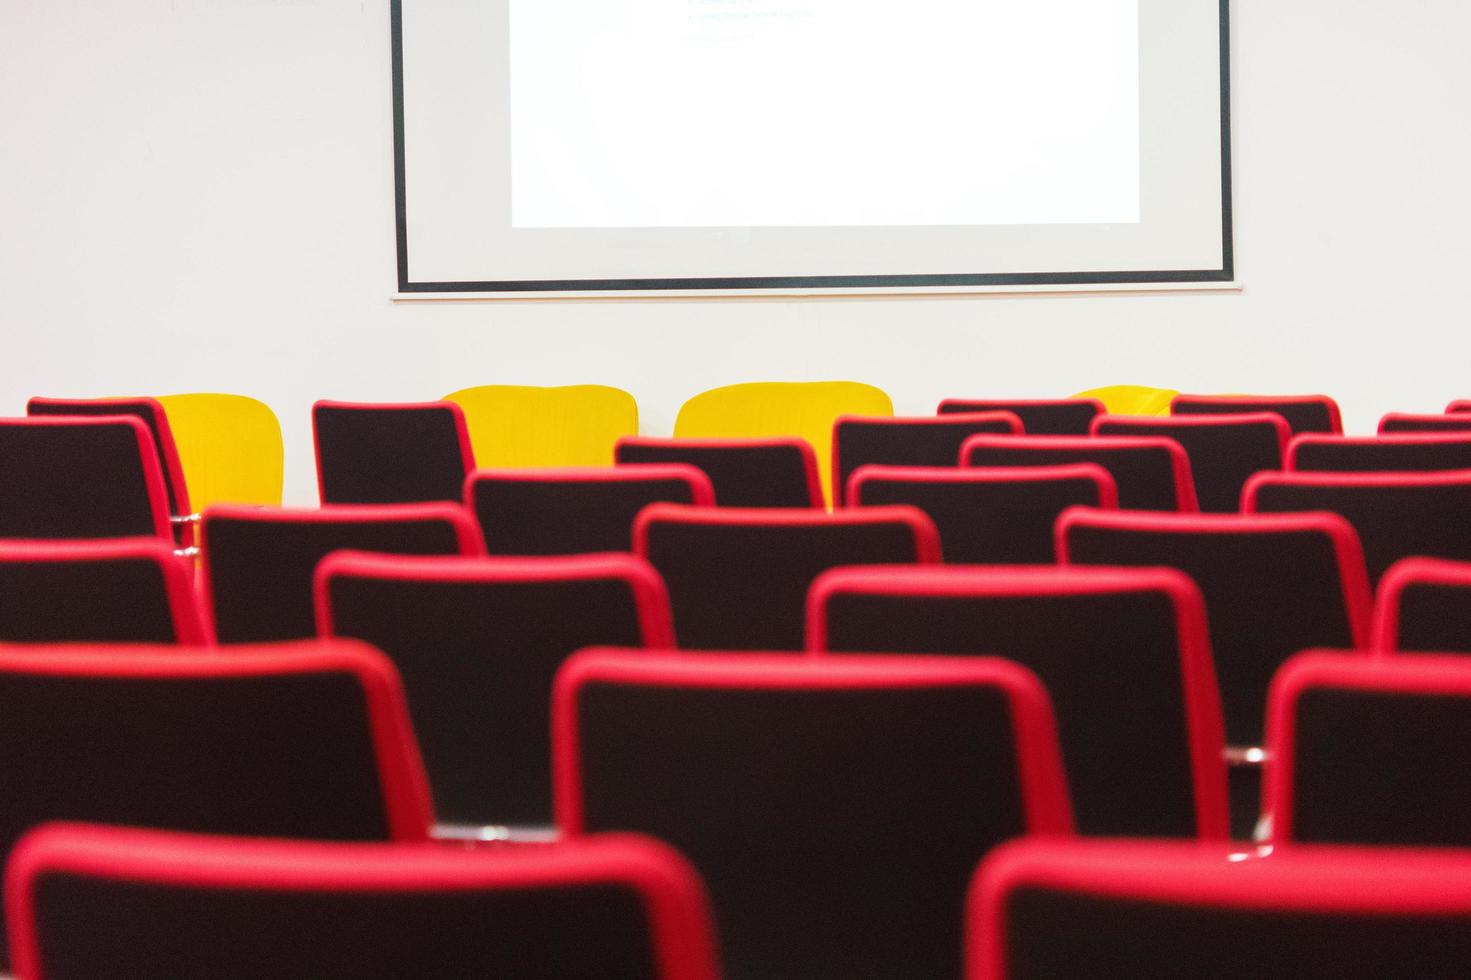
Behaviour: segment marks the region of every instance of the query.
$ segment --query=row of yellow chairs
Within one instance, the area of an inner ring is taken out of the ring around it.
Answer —
[[[601,385],[550,387],[491,385],[459,390],[444,397],[464,408],[477,465],[489,467],[599,466],[611,464],[616,440],[639,432],[637,401],[626,390]],[[284,459],[280,422],[268,405],[243,395],[188,394],[161,396],[177,445],[194,509],[222,502],[273,505],[281,503]],[[844,414],[883,416],[894,414],[891,397],[867,383],[839,382],[763,382],[731,385],[697,394],[680,408],[673,431],[676,438],[749,438],[792,435],[806,439],[816,450],[822,487],[830,486],[830,434],[834,418]],[[1166,415],[1175,391],[1137,386],[1115,386],[1077,394],[1102,400],[1113,414]]]

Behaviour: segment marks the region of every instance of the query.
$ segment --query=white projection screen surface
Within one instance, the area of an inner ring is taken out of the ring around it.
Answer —
[[[1227,0],[394,0],[392,5],[399,292],[403,293],[908,289],[1224,282],[1232,279]]]

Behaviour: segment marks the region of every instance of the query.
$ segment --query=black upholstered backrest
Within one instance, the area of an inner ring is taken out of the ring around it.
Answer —
[[[1181,394],[1172,399],[1171,410],[1172,415],[1230,415],[1253,414],[1265,412],[1280,415],[1286,422],[1293,435],[1308,433],[1342,434],[1341,414],[1337,403],[1327,396],[1218,396]]]
[[[927,417],[876,417],[842,416],[835,421],[833,429],[833,501],[840,504],[851,474],[860,466],[870,464],[913,466],[956,466],[961,447],[969,437],[979,434],[1020,435],[1023,431],[1021,419],[1007,411]]]
[[[412,555],[474,554],[480,546],[465,510],[454,504],[408,504],[377,507],[340,506],[313,511],[222,506],[209,508],[203,519],[205,596],[220,643],[264,642],[312,637],[316,632],[312,580],[318,562],[333,551],[348,549]]]
[[[731,507],[763,507],[792,508],[825,506],[813,449],[806,441],[795,438],[748,439],[670,439],[626,436],[616,445],[615,454],[618,464],[657,464],[680,463],[695,466],[708,476],[714,491],[716,504]]]
[[[1378,429],[1379,435],[1388,435],[1422,433],[1451,433],[1460,432],[1471,433],[1471,419],[1462,413],[1431,414],[1390,413],[1381,418]]]
[[[1054,527],[1057,517],[1070,506],[1116,507],[1117,492],[1111,476],[1095,464],[1076,464],[1071,466],[1024,468],[936,468],[867,466],[856,471],[849,483],[849,503],[853,506],[909,504],[925,512],[939,528],[944,559],[948,563],[999,564],[1046,564],[1054,560]]]
[[[554,555],[631,550],[633,521],[644,507],[657,502],[711,506],[715,501],[708,476],[687,463],[572,470],[478,470],[467,483],[466,502],[479,523],[487,551],[493,555]]]
[[[1226,816],[1219,706],[1200,595],[1181,573],[1169,569],[993,568],[947,566],[942,569],[844,569],[824,575],[813,587],[809,617],[810,649],[860,653],[987,654],[1011,659],[1038,674],[1054,703],[1080,833],[1100,835],[1147,836],[1224,836]]]
[[[1025,432],[1030,435],[1072,435],[1085,436],[1089,434],[1092,420],[1106,411],[1104,404],[1099,400],[1088,398],[1068,398],[1064,399],[1034,399],[1018,400],[996,399],[947,399],[939,405],[938,414],[967,414],[1002,411],[1014,414],[1021,420]]]
[[[1232,513],[1239,511],[1242,491],[1248,480],[1257,472],[1282,470],[1289,434],[1286,422],[1277,414],[1259,413],[1251,415],[1219,416],[1179,416],[1160,418],[1105,416],[1094,421],[1093,430],[1096,435],[1137,436],[1160,436],[1177,440],[1188,455],[1200,509],[1207,512]]]
[[[963,895],[970,870],[991,846],[1030,829],[1066,830],[1066,819],[1027,804],[1038,782],[1018,746],[1037,714],[1016,697],[1013,681],[1041,693],[1014,665],[985,660],[951,661],[955,671],[995,673],[992,680],[964,679],[910,658],[885,658],[870,664],[755,655],[631,656],[605,653],[575,658],[557,681],[558,823],[570,831],[634,830],[656,836],[684,852],[709,885],[728,976],[850,980],[855,977],[932,980],[959,976]]]
[[[462,408],[451,402],[392,405],[355,404],[320,401],[313,406],[312,415],[320,497],[322,504],[382,504],[462,500],[465,477],[473,466]]]
[[[550,703],[553,676],[564,660],[581,647],[600,645],[668,647],[674,641],[663,585],[648,564],[629,554],[549,558],[488,559],[424,558],[337,554],[323,561],[317,579],[320,627],[325,634],[364,639],[388,655],[402,675],[442,824],[546,826],[552,823],[550,772]]]
[[[1125,509],[1194,511],[1198,509],[1188,459],[1179,444],[1171,439],[1117,438],[1057,436],[998,437],[982,436],[969,439],[962,450],[961,464],[970,467],[1028,467],[1094,463],[1106,469],[1116,482],[1119,506]]]
[[[1307,436],[1295,438],[1290,445],[1287,469],[1291,470],[1336,472],[1421,471],[1471,469],[1471,433],[1459,434],[1416,434],[1376,437],[1339,437]]]
[[[170,537],[167,497],[156,451],[146,426],[135,417],[111,416],[97,419],[59,418],[0,419],[0,538],[94,538],[136,536]]]
[[[655,505],[640,515],[635,532],[636,551],[653,565],[668,586],[678,646],[685,649],[797,650],[803,648],[805,600],[812,581],[824,570],[842,565],[897,564],[939,561],[939,538],[932,522],[916,508],[853,508],[828,514],[811,510],[746,510]]]
[[[1402,558],[1418,555],[1462,560],[1471,559],[1471,522],[1466,519],[1471,510],[1471,472],[1386,474],[1356,474],[1300,473],[1262,476],[1247,487],[1247,512],[1330,511],[1341,514],[1355,527],[1363,546],[1371,583],[1376,583],[1391,564]]]
[[[1424,558],[1409,558],[1396,563],[1383,577],[1375,606],[1373,637],[1375,647],[1382,650],[1462,652],[1471,653],[1471,563]]]

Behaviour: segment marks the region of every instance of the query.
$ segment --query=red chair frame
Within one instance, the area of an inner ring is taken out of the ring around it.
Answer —
[[[1378,436],[1337,436],[1307,433],[1293,437],[1289,445],[1284,467],[1284,472],[1352,472],[1350,471],[1300,470],[1297,463],[1300,448],[1305,445],[1363,445],[1367,446],[1387,444],[1402,445],[1431,444],[1457,444],[1471,442],[1471,430],[1464,433],[1400,433]],[[1408,472],[1438,472],[1434,470],[1417,470]],[[1382,470],[1365,472],[1397,472]]]
[[[736,438],[666,438],[642,436],[623,436],[615,443],[615,457],[618,448],[624,445],[700,449],[708,450],[749,448],[754,449],[787,447],[796,450],[802,458],[811,506],[818,508],[826,507],[814,449],[807,440],[796,437]],[[616,467],[638,467],[642,469],[653,466],[682,464],[620,463]]]
[[[1003,411],[984,412],[929,416],[876,416],[840,415],[834,421],[832,431],[832,488],[835,507],[844,501],[840,494],[844,488],[842,482],[838,432],[841,425],[847,422],[859,422],[867,425],[905,427],[937,427],[1004,422],[1010,427],[1012,436],[1022,435],[1025,430],[1020,418],[1014,413]]]
[[[1180,403],[1210,404],[1239,407],[1243,409],[1257,409],[1257,412],[1244,412],[1228,414],[1224,417],[1238,417],[1246,414],[1269,413],[1275,414],[1270,406],[1304,404],[1322,405],[1326,410],[1330,421],[1331,433],[1317,433],[1321,435],[1344,433],[1340,407],[1332,397],[1323,394],[1274,396],[1268,395],[1203,395],[1181,393],[1171,400],[1171,417],[1175,417],[1175,406]]]
[[[1471,590],[1471,563],[1420,556],[1402,559],[1391,566],[1381,579],[1374,606],[1371,644],[1374,651],[1381,653],[1393,653],[1401,650],[1398,639],[1403,595],[1407,588],[1417,585],[1428,585]]]
[[[1101,509],[1117,509],[1117,485],[1111,474],[1098,463],[1079,463],[1031,467],[907,467],[870,464],[859,467],[849,478],[846,498],[851,507],[860,496],[864,484],[871,480],[899,480],[920,483],[1039,483],[1069,480],[1089,480],[1098,488]]]
[[[915,539],[917,564],[932,564],[941,561],[941,545],[937,527],[927,514],[915,507],[904,505],[838,509],[832,512],[804,509],[703,507],[656,502],[644,508],[637,517],[634,526],[634,553],[646,559],[649,551],[649,525],[658,522],[703,525],[770,527],[784,526],[801,527],[844,525],[855,526],[878,524],[901,523],[909,527]]]
[[[1165,452],[1170,461],[1175,487],[1176,509],[1181,512],[1195,512],[1199,510],[1188,456],[1178,441],[1166,437],[1148,436],[1000,436],[982,434],[973,436],[962,445],[959,462],[961,468],[995,468],[976,466],[968,461],[972,448],[1013,448],[1043,450],[1059,449],[1073,451],[1152,449]]]

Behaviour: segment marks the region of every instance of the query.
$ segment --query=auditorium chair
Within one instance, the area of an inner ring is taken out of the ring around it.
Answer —
[[[214,393],[195,393],[157,396],[167,415],[189,490],[191,505],[199,514],[217,502],[275,507],[281,505],[284,473],[284,449],[280,423],[272,409],[260,400],[241,395]]]
[[[692,655],[591,650],[571,659],[556,679],[554,738],[558,827],[568,835],[627,829],[663,839],[689,858],[710,889],[728,980],[767,978],[951,980],[961,972],[963,902],[968,874],[991,847],[1016,835],[1071,833],[1067,792],[1046,694],[1029,672],[1005,661],[983,658],[812,658],[745,653]]]
[[[1388,413],[1381,418],[1378,428],[1379,435],[1390,435],[1416,433],[1443,433],[1460,432],[1471,433],[1471,418],[1464,417],[1462,413],[1432,414]]]
[[[1097,436],[1167,437],[1179,442],[1189,458],[1197,498],[1202,512],[1239,513],[1243,487],[1255,473],[1282,469],[1291,432],[1281,416],[1269,412],[1245,415],[1180,415],[1157,419],[1105,416],[1094,419],[1093,434]]]
[[[716,501],[710,479],[700,470],[688,464],[653,464],[595,468],[531,470],[477,470],[467,481],[464,501],[478,522],[486,550],[493,555],[549,555],[631,550],[635,517],[648,505],[661,502],[713,507]]]
[[[1139,416],[1167,416],[1170,412],[1170,405],[1173,398],[1179,394],[1178,390],[1138,385],[1111,385],[1076,393],[1070,397],[1077,399],[1093,399],[1103,403],[1107,414]]]
[[[321,562],[315,577],[319,634],[361,639],[387,654],[401,674],[428,771],[443,836],[504,836],[551,826],[549,707],[553,676],[563,661],[580,648],[599,645],[667,648],[674,643],[668,601],[662,581],[645,562],[627,553],[547,558],[424,558],[337,552]]]
[[[274,841],[72,824],[49,824],[26,836],[8,868],[17,973],[22,980],[64,980],[87,977],[207,977],[213,980],[258,980],[265,977],[425,980],[498,976],[520,980],[718,980],[708,900],[701,882],[685,860],[668,846],[629,835],[601,835],[537,847],[461,853],[428,846]]]
[[[1284,847],[1263,858],[1175,842],[1123,842],[1027,840],[1000,847],[984,861],[971,890],[967,929],[967,980],[1139,980],[1255,980],[1272,977],[1299,980],[1417,980],[1464,975],[1471,950],[1471,854],[1432,854],[1353,847]]]
[[[1312,651],[1289,660],[1273,683],[1269,708],[1269,751],[1266,803],[1272,821],[1274,842],[1466,847],[1471,844],[1471,660],[1461,655],[1416,655],[1382,656]]]
[[[606,466],[613,463],[613,448],[619,438],[639,432],[638,409],[634,396],[620,389],[601,385],[576,385],[553,387],[505,385],[485,385],[454,391],[441,399],[463,407],[476,465],[492,468],[556,468]]]
[[[1282,417],[1293,435],[1309,433],[1333,435],[1341,435],[1343,431],[1340,409],[1335,400],[1325,395],[1202,395],[1180,394],[1171,401],[1172,415],[1230,415],[1272,413]]]
[[[1471,471],[1435,473],[1264,473],[1254,477],[1245,490],[1243,509],[1248,513],[1324,510],[1342,514],[1354,527],[1362,543],[1371,583],[1377,583],[1390,565],[1402,558],[1418,555],[1463,560],[1471,557]]]
[[[89,418],[63,417],[0,418],[0,538],[69,539],[151,536],[173,542],[167,493],[155,444],[144,423],[132,415]]]
[[[433,818],[427,788],[398,678],[386,658],[359,643],[341,641],[252,648],[226,652],[108,646],[0,649],[0,779],[6,803],[0,814],[0,852],[7,853],[23,832],[47,820],[64,819],[236,835],[365,841],[425,841]],[[84,928],[100,925],[88,914]]]
[[[942,415],[922,417],[870,417],[842,416],[835,421],[833,431],[833,478],[832,493],[835,504],[845,503],[844,493],[849,478],[859,466],[872,464],[906,466],[957,466],[960,448],[970,436],[981,434],[1022,435],[1022,420],[1008,412],[987,413]]]
[[[1010,659],[1038,674],[1055,706],[1079,831],[1091,835],[1225,838],[1228,830],[1221,708],[1201,593],[1184,574],[1173,569],[948,566],[941,568],[851,568],[831,570],[813,584],[809,604],[808,649],[816,653],[988,654]]]
[[[453,402],[401,404],[363,404],[321,400],[313,405],[312,420],[320,502],[326,504],[383,504],[462,500],[465,478],[475,467],[462,408]]]
[[[618,441],[614,454],[618,464],[660,464],[681,463],[695,466],[710,478],[717,505],[732,507],[778,507],[783,508],[824,507],[824,499],[812,446],[801,438],[775,437],[757,439],[670,439],[646,437],[626,437]]]
[[[937,524],[946,563],[1000,564],[1048,564],[1054,560],[1054,527],[1057,517],[1070,506],[1086,506],[1112,509],[1117,506],[1117,491],[1112,477],[1096,463],[1045,467],[951,468],[862,466],[849,479],[846,497],[851,506],[909,504],[925,512]]]
[[[1407,558],[1395,563],[1382,578],[1374,609],[1373,646],[1383,651],[1431,651],[1471,653],[1471,563],[1427,558]]]
[[[1458,414],[1471,412],[1471,400],[1463,399],[1457,399],[1449,403],[1445,410],[1446,414]]]
[[[684,649],[727,650],[801,650],[803,644],[805,603],[809,586],[820,573],[839,565],[931,563],[941,560],[939,535],[932,520],[914,507],[849,508],[831,514],[810,509],[795,510],[706,508],[658,504],[644,509],[635,525],[635,550],[659,572],[668,586],[678,646]]]
[[[175,554],[170,543],[156,538],[48,542],[0,540],[0,643],[65,643],[69,642],[179,644],[198,646],[208,644],[190,566]]]
[[[1102,401],[1090,398],[1031,399],[974,399],[955,398],[942,401],[936,410],[939,415],[1002,412],[1010,412],[1019,418],[1027,435],[1070,435],[1085,436],[1089,434],[1092,420],[1107,411]]]
[[[969,438],[961,449],[960,464],[967,467],[1030,467],[1093,463],[1105,468],[1116,483],[1119,507],[1126,509],[1196,511],[1198,507],[1190,463],[1183,448],[1176,440],[1158,437],[1043,436],[980,436]]]
[[[1203,593],[1224,717],[1234,836],[1248,839],[1260,815],[1260,766],[1263,756],[1266,697],[1273,675],[1285,660],[1302,649],[1324,646],[1362,648],[1368,644],[1371,599],[1362,551],[1352,527],[1339,515],[1324,513],[1269,515],[1186,515],[1075,509],[1064,513],[1057,526],[1058,559],[1068,565],[1172,567],[1188,575]]]
[[[313,598],[313,576],[318,562],[332,552],[346,549],[415,555],[470,555],[483,553],[480,538],[470,517],[461,506],[442,503],[371,506],[333,506],[315,510],[267,508],[222,505],[208,509],[202,518],[203,556],[201,585],[207,617],[219,643],[244,643],[299,639],[317,635]]]
[[[1471,469],[1471,432],[1456,434],[1433,434],[1421,433],[1372,437],[1344,437],[1309,435],[1295,437],[1289,446],[1286,470],[1291,471],[1343,472],[1418,472],[1440,470]]]

